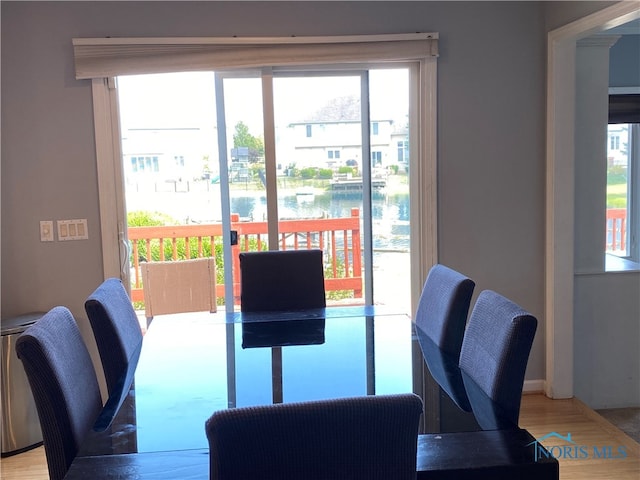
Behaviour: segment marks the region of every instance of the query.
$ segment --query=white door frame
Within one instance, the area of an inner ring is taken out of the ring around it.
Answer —
[[[93,99],[97,173],[100,213],[103,266],[104,280],[111,277],[120,278],[128,292],[130,292],[129,251],[126,234],[127,223],[124,196],[124,187],[120,132],[119,113],[117,93],[115,86],[115,78],[96,78],[92,80],[92,91]]]
[[[576,45],[577,40],[640,18],[640,8],[636,2],[621,2],[612,6],[552,31],[548,35],[547,82],[546,210],[545,298],[546,338],[546,371],[545,394],[552,398],[569,398],[573,396],[573,354],[574,218],[574,193],[575,67]]]

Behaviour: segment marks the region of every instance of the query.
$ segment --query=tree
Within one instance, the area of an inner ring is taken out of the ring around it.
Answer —
[[[254,136],[250,134],[248,126],[241,121],[239,121],[235,127],[235,132],[233,136],[234,148],[247,147],[249,151],[249,163],[255,163],[264,157],[264,143],[262,138]]]

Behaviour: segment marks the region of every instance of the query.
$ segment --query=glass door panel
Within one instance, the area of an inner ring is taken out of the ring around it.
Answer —
[[[324,253],[327,304],[364,304],[363,275],[362,223],[363,201],[361,102],[361,74],[325,75],[310,74],[303,76],[279,76],[273,79],[276,148],[279,249],[297,249],[320,248]]]
[[[140,267],[142,261],[178,261],[201,257],[216,257],[218,306],[224,304],[224,264],[218,252],[222,252],[222,208],[218,159],[214,74],[210,72],[123,76],[117,78],[123,161],[124,185],[130,255],[132,300],[137,309],[144,309],[144,295]]]
[[[225,73],[217,73],[217,96],[222,99],[218,102],[219,136],[218,143],[220,164],[228,180],[229,214],[230,220],[229,229],[233,232],[236,239],[232,242],[230,255],[226,259],[225,264],[230,263],[233,267],[225,277],[225,282],[233,284],[233,303],[228,299],[228,311],[232,311],[231,304],[238,310],[240,299],[240,275],[239,252],[244,251],[268,250],[267,204],[263,113],[262,82],[259,72],[238,77]],[[228,290],[227,297],[232,294]]]
[[[393,306],[409,313],[411,308],[409,230],[409,71],[405,68],[396,68],[347,73],[307,73],[303,76],[277,76],[274,80],[274,104],[280,248],[322,248],[325,252],[328,304],[365,304],[365,287],[367,276],[372,282],[372,303]],[[368,105],[370,125],[363,130],[361,105]],[[372,268],[372,276],[368,277],[365,270],[368,261]],[[363,142],[363,132],[369,132],[369,142]]]
[[[409,70],[405,68],[395,69],[373,69],[369,71],[369,84],[371,125],[370,134],[372,175],[372,233],[373,293],[374,303],[378,305],[393,306],[395,311],[411,314],[410,257],[409,146]]]
[[[237,215],[242,221],[266,221],[266,192],[264,138],[261,85],[260,77],[248,78],[234,78],[224,77],[224,109],[226,128],[230,195],[232,215]]]

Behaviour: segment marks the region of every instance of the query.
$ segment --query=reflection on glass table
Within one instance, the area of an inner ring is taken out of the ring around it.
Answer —
[[[155,318],[144,338],[133,389],[111,428],[112,434],[108,440],[102,439],[97,448],[102,449],[107,441],[111,450],[119,452],[147,452],[207,448],[203,422],[216,410],[236,407],[386,393],[405,393],[413,391],[412,347],[412,326],[410,318],[403,314],[375,314],[367,307],[331,308],[283,313],[186,314],[159,316]],[[91,453],[95,448],[90,441],[84,451]]]
[[[291,320],[256,322],[242,322],[242,348],[279,347],[297,345],[320,345],[325,343],[325,318],[312,318],[304,320]]]
[[[472,422],[476,424],[478,430],[491,430],[512,429],[519,428],[513,421],[513,412],[509,412],[498,402],[489,397],[472,378],[467,375],[459,366],[453,356],[442,350],[423,332],[416,327],[416,335],[426,364],[433,378],[447,396],[459,410],[459,417],[467,420],[464,430],[472,430]]]

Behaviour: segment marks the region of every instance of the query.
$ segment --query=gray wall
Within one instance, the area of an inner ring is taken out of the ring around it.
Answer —
[[[542,3],[545,10],[545,29],[549,31],[562,27],[572,22],[617,3],[619,1],[593,1],[589,0],[585,1],[555,1],[543,1]]]
[[[574,341],[574,369],[575,396],[594,408],[613,408],[640,405],[640,303],[639,299],[640,285],[640,274],[636,272],[620,273],[622,272],[592,275],[577,275],[575,282],[575,298],[581,300],[575,302]]]
[[[640,87],[640,33],[635,35],[625,35],[617,41],[610,51],[610,70],[609,83],[611,87]]]
[[[547,29],[603,7],[603,2],[501,2],[255,2],[5,2],[1,3],[2,213],[2,313],[4,317],[32,310],[45,310],[60,304],[68,306],[81,323],[88,341],[92,342],[83,309],[84,299],[103,279],[90,81],[75,81],[71,38],[76,37],[128,36],[245,36],[371,34],[431,31],[440,32],[441,52],[438,67],[439,203],[440,261],[464,272],[477,280],[477,291],[491,288],[513,299],[539,318],[540,324],[529,364],[527,379],[544,379],[544,290],[545,54]],[[38,220],[88,218],[88,241],[40,243]]]

